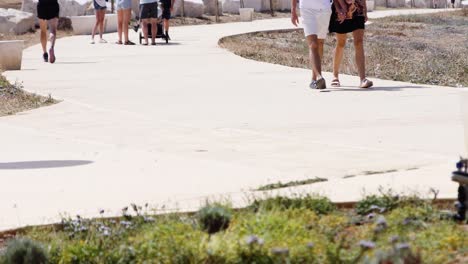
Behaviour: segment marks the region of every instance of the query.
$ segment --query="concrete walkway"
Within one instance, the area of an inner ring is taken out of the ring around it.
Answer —
[[[61,212],[94,217],[102,207],[110,214],[118,213],[120,208],[131,203],[176,206],[181,209],[196,208],[208,196],[230,197],[240,206],[245,200],[245,193],[263,184],[318,177],[329,178],[328,182],[297,188],[298,192],[310,191],[327,195],[335,201],[359,200],[363,191],[375,192],[379,186],[391,187],[399,191],[418,190],[425,194],[431,186],[440,190],[440,197],[455,197],[456,186],[449,179],[453,164],[464,150],[458,90],[374,79],[376,88],[364,91],[351,87],[321,92],[308,89],[310,71],[246,60],[218,47],[217,42],[222,36],[252,31],[291,28],[288,18],[241,23],[172,28],[173,40],[170,45],[150,46],[121,46],[110,44],[88,45],[89,36],[79,36],[60,39],[57,43],[57,63],[53,65],[41,62],[41,51],[38,45],[24,51],[23,70],[5,73],[8,79],[22,81],[26,90],[64,100],[58,104],[0,119],[0,187],[0,230],[24,225],[49,223],[57,220]],[[352,86],[358,83],[357,77],[342,76],[342,84]],[[396,11],[372,12],[371,17],[390,15]],[[112,43],[117,35],[111,34],[105,37]]]

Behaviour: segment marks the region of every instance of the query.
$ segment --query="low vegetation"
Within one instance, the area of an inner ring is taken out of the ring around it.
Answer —
[[[28,254],[32,251],[47,258],[47,263],[323,263],[465,263],[468,258],[468,234],[465,227],[449,219],[433,202],[384,194],[380,196],[365,197],[354,209],[337,209],[327,198],[312,196],[291,198],[279,197],[255,201],[246,209],[234,210],[223,204],[208,204],[195,214],[177,214],[153,215],[148,208],[134,205],[122,211],[122,217],[113,219],[101,218],[91,220],[79,217],[64,219],[60,225],[44,227],[32,227],[17,233],[16,240],[10,240],[0,257],[0,263],[26,263],[11,261],[11,254]]]
[[[458,87],[463,86],[468,86],[468,10],[463,10],[448,12],[443,12],[434,14],[403,16],[398,16],[372,20],[373,24],[367,25],[365,43],[367,72],[368,76],[384,79],[417,83]],[[295,67],[309,68],[308,55],[308,48],[305,42],[302,30],[285,31],[255,33],[225,38],[220,41],[220,45],[240,56],[255,60]],[[350,33],[340,73],[358,75],[354,62],[354,49]],[[325,43],[322,69],[326,71],[332,71],[333,52],[336,42],[333,35],[329,35]]]
[[[32,94],[26,92],[22,89],[22,85],[20,83],[12,84],[9,83],[4,76],[3,77],[0,72],[0,116],[11,115],[15,113],[44,106],[49,105],[56,103],[54,99],[50,97],[45,97]]]

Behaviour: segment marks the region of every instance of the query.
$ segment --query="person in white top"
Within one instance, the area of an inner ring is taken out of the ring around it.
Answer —
[[[93,0],[94,9],[95,9],[96,22],[94,27],[92,31],[92,36],[91,44],[95,44],[94,38],[97,30],[99,29],[100,41],[98,42],[102,43],[106,43],[108,42],[103,39],[104,23],[105,15],[107,9],[106,2],[105,0]]]
[[[326,84],[325,80],[322,76],[321,67],[321,59],[323,56],[323,50],[324,40],[326,37],[330,20],[331,12],[331,5],[330,0],[300,0],[299,6],[301,17],[301,23],[303,27],[305,36],[307,40],[309,48],[309,55],[310,63],[312,66],[312,81],[309,86],[314,89],[326,89]],[[294,25],[298,27],[299,21],[296,9],[297,9],[297,0],[291,0],[291,20]]]

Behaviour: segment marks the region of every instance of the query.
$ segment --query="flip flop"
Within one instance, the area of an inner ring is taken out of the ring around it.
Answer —
[[[367,79],[363,79],[361,82],[360,86],[358,87],[363,88],[369,88],[373,86],[373,82]]]
[[[115,44],[122,45],[123,44],[122,41],[116,41]]]
[[[154,46],[155,44],[156,46],[156,42],[154,42],[150,44]]]
[[[333,79],[331,82],[331,86],[334,87],[340,87],[341,86],[340,83],[339,79],[335,78],[337,79]]]
[[[127,41],[123,44],[126,45],[134,45],[136,44],[130,41]]]

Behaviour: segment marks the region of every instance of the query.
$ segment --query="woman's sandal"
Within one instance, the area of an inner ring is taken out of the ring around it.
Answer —
[[[116,41],[115,44],[122,45],[124,43],[121,41]]]
[[[373,82],[367,79],[363,79],[361,82],[360,86],[358,87],[363,88],[369,88],[373,86]]]
[[[334,87],[340,87],[340,83],[339,79],[336,78],[331,81],[331,86]]]
[[[134,45],[136,44],[130,41],[127,41],[123,44],[126,45]]]

